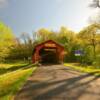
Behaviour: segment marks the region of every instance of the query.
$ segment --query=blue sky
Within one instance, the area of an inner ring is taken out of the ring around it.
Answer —
[[[32,33],[32,31],[35,31],[39,29],[40,28],[47,28],[54,31],[59,30],[61,26],[64,26],[69,28],[76,32],[80,31],[83,27],[87,25],[88,21],[88,17],[89,17],[92,11],[88,6],[89,2],[89,0],[0,0],[0,20],[4,22],[6,24],[11,27],[16,35],[18,35],[23,32]]]

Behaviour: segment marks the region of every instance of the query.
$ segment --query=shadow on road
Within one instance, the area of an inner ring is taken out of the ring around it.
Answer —
[[[92,76],[92,74],[95,74],[93,73],[88,73],[90,74],[80,75],[77,77],[70,78],[61,80],[48,81],[42,82],[28,80],[28,81],[25,85],[23,89],[20,91],[15,99],[16,100],[21,100],[20,97],[21,96],[27,98],[29,100],[78,100],[78,98],[84,94],[100,95],[100,94],[94,94],[93,91],[87,91],[87,88],[90,88],[90,84],[88,84],[98,79],[100,77],[93,77],[84,81],[81,81]],[[56,99],[51,99],[54,98]],[[17,98],[18,97],[20,98]]]

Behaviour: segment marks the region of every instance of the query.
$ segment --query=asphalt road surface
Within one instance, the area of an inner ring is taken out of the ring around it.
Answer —
[[[23,87],[18,93],[15,97],[15,100],[100,100],[100,77],[97,77],[90,74],[78,72],[73,70],[70,68],[66,67],[63,65],[48,65],[46,66],[40,66],[28,79],[26,83]]]

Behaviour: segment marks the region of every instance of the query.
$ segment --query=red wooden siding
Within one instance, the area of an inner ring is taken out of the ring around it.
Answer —
[[[48,49],[52,48],[56,49],[56,53],[58,56],[59,62],[63,62],[64,58],[64,47],[57,43],[51,40],[49,40],[44,42],[40,44],[39,44],[36,46],[32,56],[32,62],[34,63],[41,60],[41,56],[39,54],[40,50],[43,48],[47,49],[50,48]]]

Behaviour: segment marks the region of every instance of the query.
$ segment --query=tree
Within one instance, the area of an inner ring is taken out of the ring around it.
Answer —
[[[100,0],[92,0],[92,1],[89,6],[93,8],[100,8]]]
[[[79,32],[78,37],[82,39],[84,43],[84,46],[85,48],[90,47],[92,46],[93,50],[93,59],[97,58],[96,57],[96,50],[97,46],[99,43],[98,35],[99,36],[97,33],[98,30],[100,30],[100,24],[93,24],[87,27],[81,31]],[[92,51],[91,49],[90,51]]]
[[[1,59],[0,60],[3,60],[9,55],[10,49],[14,44],[14,35],[12,31],[8,26],[1,22],[0,23],[0,57]]]
[[[92,24],[96,23],[100,24],[100,0],[93,0],[89,5],[89,7],[94,8],[96,12],[94,12],[94,14],[89,17],[89,23],[93,23]]]
[[[74,51],[77,47],[77,42],[76,41],[77,39],[75,38],[77,38],[74,32],[67,28],[62,26],[59,32],[58,33],[59,39],[58,37],[59,43],[63,45],[67,53],[66,57],[65,55],[65,60],[68,61],[75,61],[76,57],[75,59]]]
[[[43,41],[53,39],[51,40],[56,40],[57,36],[55,33],[55,32],[49,30],[45,28],[42,28],[38,30],[37,33],[38,40]]]
[[[66,49],[70,51],[71,49],[71,45],[72,47],[75,42],[75,33],[67,28],[65,27],[61,27],[61,28],[58,34],[60,43],[62,43],[65,47]]]

